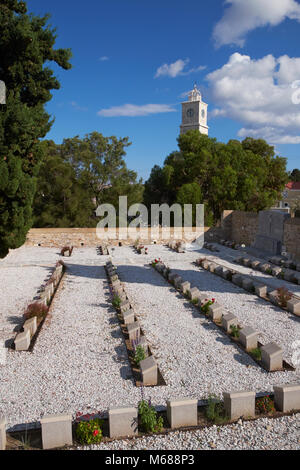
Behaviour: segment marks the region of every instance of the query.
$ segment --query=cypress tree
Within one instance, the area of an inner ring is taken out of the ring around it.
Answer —
[[[6,87],[6,105],[0,105],[0,256],[5,256],[10,248],[17,248],[24,243],[28,231],[32,225],[32,205],[36,188],[37,176],[43,155],[39,139],[43,138],[49,131],[53,122],[45,110],[45,105],[52,97],[51,90],[60,88],[60,84],[49,67],[44,64],[54,62],[65,70],[72,68],[69,62],[71,55],[70,49],[54,49],[56,37],[55,30],[48,25],[49,15],[41,17],[27,14],[27,3],[16,0],[1,0],[0,9],[0,80],[4,80]]]

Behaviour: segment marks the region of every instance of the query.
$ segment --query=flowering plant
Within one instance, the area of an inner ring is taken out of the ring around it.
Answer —
[[[161,259],[159,257],[158,259],[156,258],[151,262],[152,266],[153,267],[155,267],[160,261],[161,263]]]
[[[205,299],[204,304],[201,305],[201,309],[202,313],[205,313],[203,314],[207,315],[209,311],[209,307],[213,304],[215,303],[215,299],[213,297],[210,301],[210,299]]]
[[[98,418],[93,419],[88,421],[82,420],[77,423],[76,430],[76,437],[81,444],[88,444],[88,445],[100,443],[103,437],[102,432],[101,426],[103,425],[103,421]],[[87,418],[92,415],[86,415]],[[77,414],[78,417],[81,414]]]
[[[270,396],[264,396],[266,397],[259,398],[256,402],[256,407],[260,413],[266,414],[269,413],[273,413],[275,412],[275,408],[273,399],[270,398]]]

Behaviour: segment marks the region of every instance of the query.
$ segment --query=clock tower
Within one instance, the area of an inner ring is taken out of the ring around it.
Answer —
[[[183,134],[190,130],[196,129],[202,134],[208,135],[207,116],[207,111],[208,105],[202,101],[201,93],[200,92],[196,85],[194,85],[194,89],[188,94],[188,101],[182,103],[182,123],[180,127],[180,133]]]

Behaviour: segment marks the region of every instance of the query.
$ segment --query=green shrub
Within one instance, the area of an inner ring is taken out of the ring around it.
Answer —
[[[113,306],[116,308],[120,308],[121,302],[121,300],[119,296],[118,295],[114,295],[112,302]]]
[[[100,443],[102,439],[102,431],[101,426],[103,425],[103,421],[98,418],[88,421],[81,421],[77,424],[76,429],[76,437],[78,441],[82,444],[86,444],[88,445]]]
[[[225,412],[224,405],[219,398],[214,395],[210,395],[208,398],[208,404],[206,408],[206,415],[207,419],[215,424],[222,424],[228,421],[228,417]]]
[[[209,311],[209,307],[215,302],[215,299],[211,299],[213,300],[209,300],[204,303],[201,307],[201,312],[206,315],[208,315]]]
[[[240,330],[241,328],[240,327],[235,325],[231,325],[230,328],[231,332],[230,330],[230,335],[235,338],[239,338]]]
[[[259,348],[255,348],[249,351],[249,353],[257,360],[261,360],[262,355],[261,353],[261,349]]]
[[[138,410],[140,417],[142,426],[145,432],[149,432],[154,433],[161,432],[163,427],[163,418],[161,417],[157,418],[157,413],[155,409],[151,404],[151,403],[144,400],[140,401],[138,406]]]
[[[139,344],[136,348],[135,352],[134,361],[137,366],[139,366],[141,361],[145,359],[146,357],[145,351],[143,347],[140,345]]]

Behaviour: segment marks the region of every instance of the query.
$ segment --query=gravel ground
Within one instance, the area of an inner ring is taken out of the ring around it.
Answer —
[[[264,344],[274,341],[282,347],[284,351],[284,358],[289,362],[296,366],[293,356],[295,356],[295,347],[294,342],[300,340],[300,318],[277,307],[253,294],[249,293],[230,282],[225,280],[220,277],[194,265],[183,257],[179,260],[174,258],[169,260],[164,256],[160,257],[166,261],[169,267],[175,271],[185,280],[189,281],[192,286],[196,286],[199,290],[205,292],[209,298],[214,298],[225,307],[226,311],[234,313],[239,319],[242,325],[247,325],[251,326],[261,333],[259,339]],[[210,258],[221,264],[236,268],[239,271],[250,275],[250,270],[244,269],[223,260],[212,255]],[[201,255],[206,254],[206,250],[201,250]],[[299,361],[299,353],[295,360]]]
[[[110,406],[137,404],[141,397],[141,390],[134,385],[123,339],[115,312],[110,306],[104,264],[108,257],[97,256],[95,248],[75,249],[72,258],[64,258],[69,268],[51,307],[51,313],[39,335],[33,353],[9,351],[5,365],[0,366],[0,415],[6,416],[10,427],[20,424],[38,421],[43,414],[69,412],[75,415],[76,411],[86,413],[106,411]],[[145,398],[151,398],[154,405],[165,406],[166,400],[175,397],[193,397],[204,400],[210,393],[220,394],[224,391],[247,389],[259,391],[272,391],[272,385],[300,381],[299,372],[279,372],[268,374],[229,341],[215,325],[200,316],[197,311],[172,289],[159,274],[147,264],[155,257],[160,257],[171,266],[177,266],[196,280],[203,279],[203,286],[213,288],[213,279],[219,282],[218,278],[206,272],[200,273],[189,263],[199,257],[199,252],[191,251],[183,255],[172,251],[162,245],[149,246],[149,256],[136,255],[131,247],[116,247],[112,252],[112,259],[119,268],[120,276],[126,283],[126,290],[135,307],[148,340],[168,386],[145,388]],[[26,265],[53,266],[58,257],[56,249],[24,247],[13,252],[0,263],[0,272],[4,265]],[[10,289],[20,288],[20,298],[25,299],[28,294],[26,286],[21,279],[23,269],[19,267],[15,277],[10,280]],[[228,295],[229,302],[240,302],[240,292]],[[250,296],[244,294],[242,302],[248,305]],[[230,283],[221,286],[223,291],[232,287]],[[26,276],[31,277],[31,269],[26,267]],[[283,313],[284,317],[295,327],[295,323]]]
[[[39,265],[39,258],[37,250],[23,247],[16,250],[12,250],[7,257],[0,261],[0,285],[5,288],[0,298],[0,344],[10,344],[15,335],[14,330],[17,329],[22,322],[22,316],[27,306],[33,299],[36,295],[39,288],[50,274],[58,257],[52,254],[43,260],[43,265]]]
[[[113,441],[114,442],[86,447],[79,447],[80,450],[174,450],[283,450],[300,450],[300,414],[297,415],[275,419],[260,418],[254,422],[245,422],[239,421],[239,423],[220,427],[214,426],[200,430],[183,432],[178,431],[165,435],[146,437],[138,439]]]

